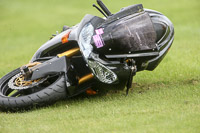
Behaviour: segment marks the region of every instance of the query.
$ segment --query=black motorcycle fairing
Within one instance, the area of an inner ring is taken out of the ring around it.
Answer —
[[[101,23],[105,21],[105,20],[99,17],[87,14],[84,17],[80,23],[66,30],[55,36],[55,37],[48,41],[39,48],[36,52],[32,58],[30,62],[33,62],[39,60],[40,58],[45,60],[46,59],[50,59],[47,57],[56,56],[56,54],[61,53],[70,49],[77,46],[78,48],[78,37],[80,33],[80,32],[84,25],[88,23],[92,23],[93,26],[96,27],[101,24]],[[68,33],[69,31],[70,33],[68,40],[69,42],[66,44],[62,44],[61,40],[64,35]]]
[[[152,22],[148,14],[148,13],[144,12],[144,11],[142,12],[127,16],[110,24],[105,25],[101,26],[102,31],[104,32],[100,35],[96,35],[94,36],[100,36],[99,39],[96,37],[95,39],[93,38],[92,44],[94,48],[94,51],[96,51],[101,54],[106,55],[113,55],[130,54],[137,53],[143,51],[152,51],[156,50],[156,44],[155,46],[156,37],[156,33],[153,26]],[[96,41],[102,41],[101,45]]]
[[[49,51],[56,48],[57,47],[62,45],[62,44],[61,40],[63,36],[69,32],[69,30],[65,30],[67,31],[64,31],[57,35],[53,38],[50,40],[49,40],[39,48],[33,56],[30,62],[34,62],[35,61],[39,58],[44,57],[43,55],[45,55]],[[46,57],[48,57],[47,55]]]
[[[153,71],[162,60],[168,51],[171,46],[174,39],[174,30],[173,25],[169,19],[162,14],[158,12],[153,10],[145,9],[145,11],[150,15],[156,34],[156,43],[155,41],[156,49],[158,51],[150,52],[140,51],[139,53],[127,54],[121,54],[105,55],[106,58],[110,59],[127,58],[134,58],[136,61],[137,67],[137,71],[148,70]]]
[[[95,28],[102,24],[105,20],[99,17],[88,14],[86,15],[85,15],[81,22],[79,24],[76,30],[71,32],[75,32],[76,39],[78,42],[79,35],[81,31],[86,24],[91,23]],[[70,38],[69,39],[70,41]]]
[[[174,27],[172,23],[167,17],[160,13],[156,11],[148,9],[145,9],[149,14],[151,18],[153,23],[154,23],[154,26],[160,26],[156,28],[155,28],[157,33],[157,37],[159,36],[161,37],[157,38],[157,48],[159,52],[159,55],[156,57],[150,60],[146,63],[148,65],[144,68],[147,70],[149,70],[151,71],[155,69],[165,56],[169,50],[173,42],[174,38]],[[165,31],[161,32],[162,28]],[[159,35],[160,34],[162,35]]]

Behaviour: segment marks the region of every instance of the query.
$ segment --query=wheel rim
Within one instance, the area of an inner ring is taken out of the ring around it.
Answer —
[[[17,74],[21,73],[19,71],[14,73],[8,77],[7,78],[7,79],[2,82],[0,86],[0,95],[4,96],[5,97],[20,97],[29,95],[40,91],[49,86],[55,82],[59,79],[60,75],[53,75],[48,78],[47,79],[46,81],[33,87],[25,89],[20,89],[22,90],[18,89],[19,90],[15,89],[11,89],[8,85],[10,79]]]

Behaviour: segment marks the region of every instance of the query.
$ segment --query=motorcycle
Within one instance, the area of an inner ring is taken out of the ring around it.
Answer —
[[[151,71],[155,69],[167,53],[174,39],[174,27],[170,20],[162,14],[153,10],[143,8],[142,4],[133,5],[123,8],[118,12],[114,14],[111,13],[101,0],[97,0],[98,6],[94,4],[92,5],[106,17],[103,18],[87,14],[80,23],[72,27],[64,26],[62,32],[53,36],[36,51],[29,63],[9,73],[0,79],[0,108],[6,110],[16,110],[29,108],[35,106],[49,105],[59,100],[72,97],[84,92],[91,94],[96,94],[96,90],[92,87],[98,84],[102,84],[110,86],[122,86],[122,88],[127,88],[126,94],[131,87],[133,78],[136,74],[136,72],[147,70]]]

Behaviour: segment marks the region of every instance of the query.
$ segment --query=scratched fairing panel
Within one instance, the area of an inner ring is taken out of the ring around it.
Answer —
[[[103,25],[97,29],[95,30],[95,34],[93,37],[92,45],[93,45],[95,51],[105,54],[127,54],[134,53],[138,51],[142,51],[155,49],[156,47],[155,43],[156,41],[156,33],[151,20],[149,14],[144,11],[142,12],[133,14],[123,18],[124,19],[117,20],[113,23]]]

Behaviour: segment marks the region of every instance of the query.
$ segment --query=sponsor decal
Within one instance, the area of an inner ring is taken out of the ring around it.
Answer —
[[[103,28],[102,28],[95,30],[95,31],[97,35],[100,35],[104,33],[103,31]]]
[[[105,45],[101,35],[104,33],[102,28],[96,30],[95,29],[96,35],[93,36],[93,39],[96,47],[99,48],[103,47]]]

